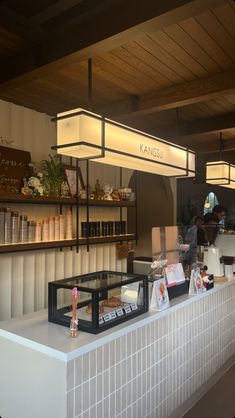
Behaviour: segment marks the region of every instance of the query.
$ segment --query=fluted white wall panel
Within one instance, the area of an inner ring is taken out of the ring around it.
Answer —
[[[50,250],[39,252],[18,253],[13,255],[0,255],[0,320],[4,320],[30,313],[46,308],[48,305],[48,282],[72,276],[106,269],[122,271],[126,272],[126,259],[118,260],[117,257],[116,244],[108,245],[91,246],[88,253],[85,246],[80,247],[78,254],[74,248],[71,252],[69,249],[63,251],[55,250]],[[61,293],[59,303],[63,303],[67,301],[64,293]]]

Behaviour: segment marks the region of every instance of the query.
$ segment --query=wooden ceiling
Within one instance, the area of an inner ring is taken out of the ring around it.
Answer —
[[[87,59],[92,57],[93,67],[93,110],[135,127],[190,147],[205,154],[219,150],[219,133],[223,131],[223,149],[235,160],[235,129],[235,2],[215,0],[167,0],[160,6],[154,3],[163,3],[150,0],[146,0],[144,5],[134,1],[56,0],[34,2],[27,0],[1,0],[0,8],[0,98],[52,115],[76,107],[87,107]]]

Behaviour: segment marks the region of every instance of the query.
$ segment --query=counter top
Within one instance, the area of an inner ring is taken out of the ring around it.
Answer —
[[[169,314],[185,305],[192,303],[199,298],[204,298],[213,293],[217,292],[222,288],[235,285],[235,279],[221,279],[216,282],[214,289],[199,295],[194,296],[184,295],[172,300],[169,308],[163,311],[150,311],[123,324],[118,325],[97,335],[90,334],[80,331],[77,338],[73,339],[70,337],[69,328],[47,322],[47,310],[23,316],[19,318],[8,321],[4,321],[0,323],[0,337],[2,337],[65,362],[67,362],[81,355],[91,351],[115,339],[149,323]]]

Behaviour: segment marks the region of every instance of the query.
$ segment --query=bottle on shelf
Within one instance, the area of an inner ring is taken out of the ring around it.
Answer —
[[[5,244],[10,244],[11,242],[11,208],[9,208],[7,207],[5,212],[4,225],[4,240]]]
[[[26,243],[28,240],[28,225],[27,216],[25,215],[21,215],[20,217],[19,234],[19,242],[24,243]]]
[[[59,215],[59,238],[60,240],[64,240],[64,215],[60,214],[62,215]]]
[[[53,216],[50,216],[49,219],[49,241],[54,241],[55,239],[55,220]]]
[[[54,237],[55,241],[61,240],[60,239],[60,218],[58,215],[54,217]]]
[[[19,239],[19,213],[15,211],[14,210],[11,214],[11,242],[14,243],[18,243]]]
[[[29,221],[28,224],[28,242],[34,242],[35,240],[35,222],[33,221]]]
[[[42,241],[46,241],[45,242],[49,241],[49,224],[48,219],[44,219],[42,222]]]
[[[67,210],[66,213],[66,239],[72,239],[72,212],[69,210]]]
[[[5,241],[4,237],[5,233],[4,235],[4,230],[5,214],[5,209],[4,207],[0,207],[0,244],[4,244]]]
[[[40,221],[38,221],[36,222],[35,231],[35,240],[36,242],[40,242],[42,239],[42,225]]]

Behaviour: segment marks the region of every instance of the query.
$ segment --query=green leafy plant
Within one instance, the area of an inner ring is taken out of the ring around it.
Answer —
[[[49,160],[43,160],[41,164],[42,164],[42,168],[44,173],[44,176],[43,181],[46,194],[53,196],[60,196],[60,192],[62,183],[64,180],[64,171],[63,164],[59,155],[47,155],[49,156]]]

